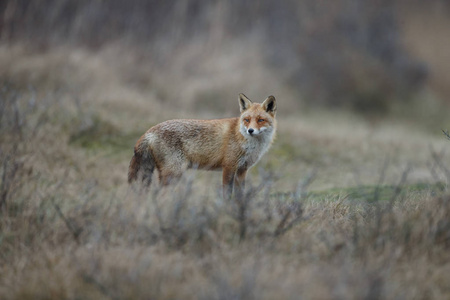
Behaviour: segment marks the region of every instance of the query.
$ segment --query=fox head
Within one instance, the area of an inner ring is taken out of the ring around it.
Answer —
[[[247,138],[253,137],[270,136],[272,135],[275,129],[276,101],[275,96],[270,96],[262,103],[254,103],[243,94],[239,94],[239,102],[241,114],[240,117],[240,131],[243,136]]]

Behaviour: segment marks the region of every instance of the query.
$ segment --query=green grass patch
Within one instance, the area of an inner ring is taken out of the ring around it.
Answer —
[[[320,201],[338,198],[346,198],[347,200],[373,203],[374,202],[383,202],[402,199],[408,196],[429,194],[437,196],[443,194],[447,189],[446,185],[442,182],[430,184],[428,183],[418,183],[400,186],[388,185],[381,185],[377,186],[373,185],[367,185],[354,187],[340,188],[334,188],[321,191],[313,191],[303,195],[303,199],[310,201]],[[275,198],[281,200],[286,199],[286,200],[296,196],[291,193],[279,193],[272,196]]]
[[[85,126],[70,134],[69,143],[86,149],[90,150],[120,153],[127,151],[131,151],[140,134],[136,133],[124,133],[113,125],[97,116],[94,116],[88,126]]]
[[[322,197],[327,195],[339,194],[344,196],[350,200],[371,202],[386,201],[390,201],[404,198],[405,196],[415,194],[423,194],[428,193],[437,194],[442,193],[445,189],[445,185],[442,183],[429,184],[425,183],[418,183],[409,185],[399,186],[389,185],[371,186],[373,185],[336,189],[322,192],[312,193],[310,196],[314,198]]]

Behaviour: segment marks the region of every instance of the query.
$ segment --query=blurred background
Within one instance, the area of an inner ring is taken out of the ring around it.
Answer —
[[[403,104],[409,107],[428,100],[448,104],[450,97],[450,2],[446,0],[415,1],[389,0],[282,1],[214,1],[196,0],[176,1],[112,0],[108,1],[60,0],[5,0],[0,3],[0,40],[3,45],[25,42],[22,51],[50,52],[61,47],[73,47],[100,54],[106,65],[113,74],[114,79],[140,93],[146,94],[149,101],[181,105],[183,109],[218,110],[222,111],[234,104],[229,102],[241,91],[258,100],[270,94],[276,95],[282,102],[280,109],[286,113],[311,108],[349,109],[356,113],[381,115],[391,112]],[[68,65],[78,65],[82,57],[67,57]],[[27,78],[29,84],[34,78]],[[105,77],[103,81],[113,80]]]
[[[0,299],[295,299],[415,299],[449,299],[450,247],[450,142],[441,130],[450,130],[450,0],[228,0],[0,0]],[[167,193],[158,193],[157,173],[150,193],[137,193],[127,182],[128,167],[136,141],[150,127],[167,119],[184,118],[206,119],[239,116],[238,96],[239,92],[258,102],[273,94],[277,99],[277,139],[259,163],[247,174],[247,197],[242,203],[221,201],[221,172],[191,171]]]
[[[438,149],[447,143],[441,131],[450,128],[448,121],[450,95],[450,1],[356,0],[219,1],[191,0],[181,1],[103,0],[5,0],[0,2],[0,70],[1,96],[12,104],[2,106],[3,114],[16,111],[24,112],[22,119],[32,119],[27,108],[38,107],[48,115],[44,123],[53,126],[55,143],[62,140],[73,150],[77,149],[92,159],[112,155],[118,167],[115,173],[80,172],[81,176],[124,188],[127,167],[134,143],[150,127],[167,119],[182,118],[217,118],[238,116],[237,95],[242,92],[258,103],[273,94],[278,100],[278,136],[275,145],[259,166],[277,172],[281,180],[280,190],[290,189],[310,170],[319,169],[320,177],[312,184],[315,189],[375,183],[388,156],[392,175],[387,181],[395,182],[403,172],[405,163],[416,167],[410,181],[441,181],[432,170],[430,178],[430,146]],[[51,147],[40,141],[45,156],[50,156]],[[219,174],[205,187],[221,182]],[[55,167],[47,168],[50,173],[56,173]]]

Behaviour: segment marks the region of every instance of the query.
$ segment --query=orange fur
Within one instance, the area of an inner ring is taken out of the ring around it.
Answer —
[[[276,126],[275,116],[276,112],[276,99],[271,95],[261,104],[251,102],[245,95],[239,94],[239,102],[241,113],[240,117],[224,119],[202,120],[183,119],[179,120],[171,120],[158,124],[151,128],[138,140],[134,149],[134,155],[130,163],[128,177],[130,183],[138,179],[139,173],[143,173],[142,180],[146,186],[150,185],[153,171],[156,166],[158,170],[160,183],[166,185],[175,179],[179,178],[187,168],[196,168],[210,170],[223,170],[223,176],[224,198],[230,198],[233,191],[234,185],[236,197],[241,197],[245,183],[246,171],[257,162],[268,149],[274,139]]]

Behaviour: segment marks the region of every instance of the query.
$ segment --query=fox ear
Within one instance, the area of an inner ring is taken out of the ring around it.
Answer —
[[[275,114],[276,112],[276,101],[275,97],[271,95],[262,103],[262,106],[265,111],[269,113]]]
[[[240,111],[241,113],[246,110],[252,105],[252,101],[245,96],[244,94],[240,93],[239,95],[239,99]]]

